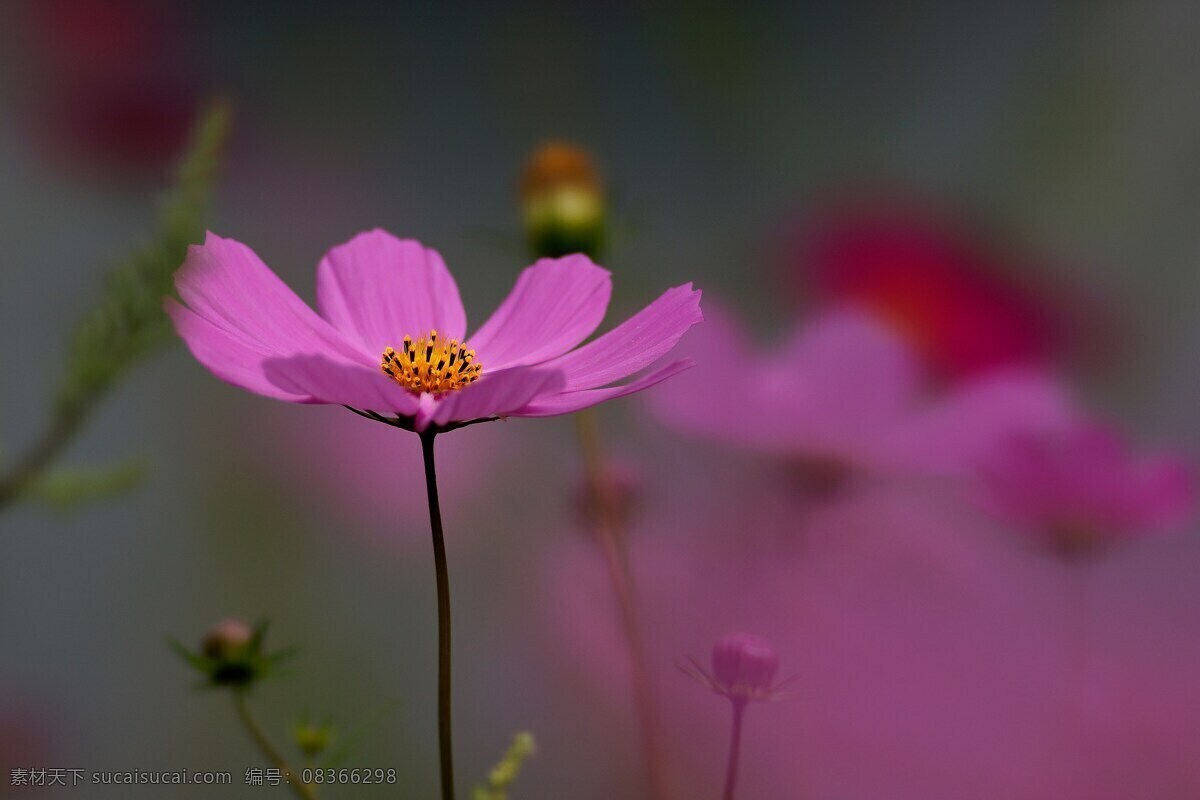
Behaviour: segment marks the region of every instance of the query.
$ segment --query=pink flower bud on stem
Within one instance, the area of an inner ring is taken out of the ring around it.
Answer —
[[[213,625],[204,635],[201,646],[202,653],[210,658],[217,659],[229,659],[248,646],[254,638],[254,630],[248,623],[236,618],[226,618]]]
[[[724,635],[713,647],[711,658],[712,673],[707,672],[692,659],[689,665],[680,664],[680,669],[716,693],[730,699],[733,714],[731,735],[722,800],[733,800],[738,774],[743,721],[745,710],[750,701],[779,699],[781,690],[791,679],[780,684],[774,683],[779,664],[778,654],[772,644],[763,637],[746,633]]]
[[[713,676],[719,686],[724,687],[726,696],[743,702],[770,694],[779,664],[777,652],[766,639],[752,634],[738,633],[725,636],[717,642],[713,649],[711,658]]]

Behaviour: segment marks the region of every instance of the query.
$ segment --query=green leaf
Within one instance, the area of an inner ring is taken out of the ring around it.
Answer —
[[[106,467],[59,469],[37,480],[22,491],[29,499],[36,499],[67,511],[87,501],[111,497],[127,492],[142,482],[146,473],[145,464],[139,461],[130,461]]]
[[[207,677],[211,672],[213,665],[213,660],[203,655],[193,652],[177,640],[173,638],[168,638],[168,645],[186,662],[195,669]]]

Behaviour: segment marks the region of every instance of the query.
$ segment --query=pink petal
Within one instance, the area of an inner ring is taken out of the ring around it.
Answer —
[[[922,377],[912,350],[903,339],[869,313],[848,308],[829,311],[796,329],[769,366],[804,377],[807,384],[818,394],[833,400],[843,413],[849,412],[860,419],[865,416],[875,420],[891,420],[915,399]],[[846,409],[846,403],[853,403],[854,409]]]
[[[512,366],[534,364],[559,356],[579,344],[596,329],[605,314],[611,294],[610,272],[594,264],[584,255],[579,254],[557,259],[542,259],[522,272],[510,293],[483,326],[469,338],[484,369],[497,370]]]
[[[1042,534],[1061,525],[1081,526],[1096,537],[1123,537],[1154,532],[1183,523],[1191,515],[1194,498],[1190,470],[1186,463],[1169,455],[1143,457],[1133,453],[1119,432],[1089,423],[1081,423],[1069,429],[1028,433],[1001,443],[980,470],[986,482],[983,502],[1000,515]]]
[[[883,431],[896,423],[917,399],[922,375],[914,355],[906,343],[891,330],[863,311],[845,309],[830,311],[797,328],[779,353],[760,363],[749,390],[778,410],[778,416],[772,419],[773,438],[792,437],[795,449],[857,460],[876,448]]]
[[[560,391],[564,381],[561,372],[533,367],[518,367],[482,375],[479,381],[464,389],[449,394],[434,403],[428,403],[426,394],[422,398],[422,406],[416,418],[417,430],[424,430],[431,422],[442,425],[452,422],[464,422],[488,417],[510,415],[527,405],[533,398]]]
[[[915,416],[894,431],[881,446],[883,460],[906,466],[917,466],[937,472],[950,472],[976,466],[998,446],[1011,437],[1067,428],[1080,418],[1080,411],[1063,385],[1052,376],[1022,371],[1004,371],[968,382],[926,411]]]
[[[180,297],[189,309],[215,326],[265,351],[281,354],[324,353],[333,358],[360,360],[363,354],[309,307],[266,266],[250,248],[232,239],[225,239],[209,232],[203,245],[189,247],[185,262],[176,274],[175,281]]]
[[[1142,456],[1137,454],[1117,431],[1096,425],[1082,428],[1058,450],[1057,468],[1051,478],[1056,492],[1054,509],[1061,514],[1065,508],[1103,528],[1110,528],[1125,534],[1156,532],[1183,522],[1191,514],[1191,471],[1184,461],[1169,455]]]
[[[358,235],[349,241],[330,250],[318,265],[317,304],[322,316],[348,337],[360,343],[367,352],[377,356],[388,346],[396,346],[406,334],[415,338],[436,329],[443,338],[463,339],[466,328],[465,313],[456,284],[440,255],[414,240],[402,240],[383,230],[376,229]]]
[[[333,360],[323,355],[300,354],[292,356],[269,358],[263,362],[263,371],[269,381],[284,391],[311,396],[310,402],[344,405],[385,414],[412,416],[417,413],[418,398],[382,373],[378,366]]]
[[[415,400],[379,372],[373,358],[350,342],[295,295],[246,245],[209,233],[204,245],[189,248],[187,259],[176,275],[176,285],[186,307],[171,302],[166,305],[180,332],[198,359],[221,379],[266,396],[297,402],[350,404],[379,411],[406,413],[415,408]]]
[[[775,418],[780,409],[762,401],[757,393],[748,393],[737,381],[729,380],[731,369],[739,374],[758,369],[759,356],[733,315],[719,303],[705,299],[704,323],[688,332],[673,352],[683,358],[695,361],[696,367],[650,394],[647,399],[653,412],[666,424],[676,428],[722,438],[730,437],[740,440],[743,429],[762,428],[758,421],[764,417]],[[729,412],[734,407],[740,410],[735,416]]]
[[[566,390],[570,392],[601,387],[642,370],[669,352],[689,328],[704,320],[699,304],[701,293],[689,283],[667,291],[643,310],[612,330],[586,345],[547,363],[549,367],[561,369],[566,376]]]
[[[679,354],[696,358],[698,368],[655,393],[653,404],[665,423],[762,452],[838,458],[857,462],[868,460],[883,433],[907,412],[918,393],[919,371],[911,351],[893,332],[858,311],[832,311],[799,326],[783,347],[761,353],[752,348],[738,323],[726,312],[706,301],[704,325],[684,337]]]
[[[263,361],[278,354],[264,352],[261,347],[224,330],[172,299],[165,302],[165,310],[172,320],[177,331],[195,358],[221,380],[252,392],[279,400],[303,403],[312,402],[313,398],[305,393],[280,388],[270,381],[263,370]]]
[[[1147,525],[1156,528],[1166,528],[1185,524],[1194,514],[1196,497],[1194,476],[1192,466],[1183,460],[1169,456],[1151,457],[1143,467],[1141,492],[1144,509],[1144,520]]]
[[[512,412],[512,416],[531,417],[545,417],[571,413],[613,399],[644,390],[691,367],[692,361],[677,361],[667,365],[640,379],[624,385],[599,389],[590,389],[562,392],[539,397],[520,410]]]

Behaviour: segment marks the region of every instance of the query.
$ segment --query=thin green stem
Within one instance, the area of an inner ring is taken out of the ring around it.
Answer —
[[[455,799],[453,762],[451,668],[451,619],[448,568],[437,488],[434,454],[435,430],[421,433],[421,438],[435,563],[438,617],[438,733],[442,800]]]
[[[745,700],[736,699],[732,701],[733,714],[731,736],[727,764],[725,781],[721,800],[734,800],[734,795],[738,774],[744,712],[747,704]]]
[[[241,690],[233,690],[233,699],[236,712],[245,729],[258,748],[271,764],[280,770],[286,779],[286,783],[301,800],[317,800],[315,789],[301,780],[301,774],[296,772],[271,742],[250,712],[245,699],[246,692]]]
[[[0,511],[21,496],[22,492],[37,481],[72,438],[84,420],[85,414],[81,413],[58,414],[42,434],[9,470],[0,475]]]
[[[666,800],[670,795],[663,766],[660,730],[656,704],[646,663],[633,582],[629,566],[621,513],[617,508],[612,485],[604,467],[604,458],[594,411],[587,409],[576,414],[577,430],[587,483],[595,503],[595,535],[604,555],[614,593],[630,659],[632,690],[640,728],[643,766],[650,796],[654,800]]]

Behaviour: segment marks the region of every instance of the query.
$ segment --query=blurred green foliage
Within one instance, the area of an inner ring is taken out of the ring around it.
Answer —
[[[173,274],[185,258],[187,247],[201,239],[215,175],[230,124],[230,110],[225,103],[215,103],[201,115],[190,148],[179,165],[177,184],[162,204],[157,231],[146,244],[117,265],[109,275],[102,301],[80,322],[66,364],[66,370],[54,401],[58,416],[77,416],[93,403],[97,395],[110,388],[129,366],[174,335],[162,307],[164,296],[173,293]]]
[[[173,274],[185,258],[187,247],[201,238],[220,156],[228,136],[231,114],[227,103],[215,102],[201,113],[191,143],[179,166],[176,183],[161,205],[157,229],[150,239],[112,269],[99,302],[81,321],[75,333],[54,398],[52,418],[44,433],[7,469],[0,473],[0,509],[19,498],[38,498],[60,507],[69,507],[94,498],[124,491],[137,484],[142,468],[126,465],[83,471],[63,471],[43,476],[63,448],[69,443],[100,399],[138,360],[173,337],[171,326],[163,308],[163,298],[172,293]]]
[[[63,468],[54,470],[29,485],[23,494],[28,498],[39,500],[51,506],[64,510],[69,510],[88,501],[120,494],[138,485],[146,474],[146,464],[139,460],[129,460],[107,466],[94,468]]]

